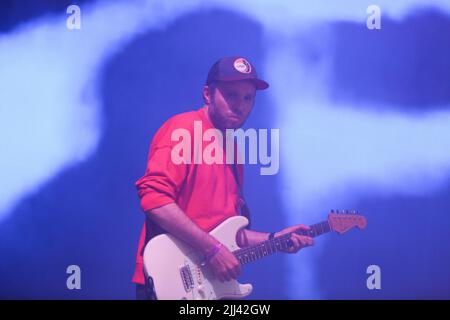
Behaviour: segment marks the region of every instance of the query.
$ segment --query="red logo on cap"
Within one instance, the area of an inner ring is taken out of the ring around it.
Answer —
[[[243,58],[239,58],[234,61],[234,68],[239,72],[247,74],[251,72],[251,67],[250,63],[245,59]]]

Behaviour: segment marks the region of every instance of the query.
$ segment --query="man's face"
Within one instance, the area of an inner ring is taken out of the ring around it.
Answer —
[[[255,101],[256,87],[252,81],[246,80],[242,80],[238,81],[232,81],[228,82],[224,81],[217,82],[215,89],[212,93],[210,89],[210,96],[209,115],[215,127],[222,129],[234,129],[239,128],[244,124],[252,109]]]

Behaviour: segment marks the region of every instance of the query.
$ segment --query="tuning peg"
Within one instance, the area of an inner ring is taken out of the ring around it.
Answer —
[[[332,208],[331,213],[334,213],[334,210]]]
[[[348,214],[350,212],[347,210],[345,210],[345,213]]]

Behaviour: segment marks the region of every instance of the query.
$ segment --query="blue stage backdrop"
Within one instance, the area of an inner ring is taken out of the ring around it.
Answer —
[[[0,299],[134,299],[134,286],[131,281],[140,229],[144,219],[134,183],[145,171],[149,143],[159,126],[172,115],[202,107],[202,89],[210,66],[221,56],[245,56],[257,66],[260,76],[271,84],[268,90],[257,93],[256,104],[245,128],[280,129],[280,161],[278,174],[260,175],[261,165],[246,164],[244,189],[252,214],[254,230],[275,232],[291,224],[313,224],[324,220],[331,209],[356,209],[368,218],[366,230],[352,230],[344,235],[330,234],[317,238],[314,245],[294,255],[278,254],[244,267],[240,281],[254,283],[253,299],[450,299],[450,44],[450,1],[379,0],[374,7],[371,2],[350,0],[332,4],[328,1],[191,0],[129,1],[42,1],[6,0],[0,6]],[[81,269],[81,288],[71,290],[66,286],[71,264]],[[379,287],[369,286],[376,275]]]

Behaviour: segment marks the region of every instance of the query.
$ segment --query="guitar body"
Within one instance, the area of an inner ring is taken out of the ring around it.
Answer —
[[[153,280],[156,297],[160,300],[180,300],[178,299],[195,300],[238,299],[249,295],[252,291],[252,284],[240,284],[235,280],[227,281],[222,283],[214,277],[208,265],[201,266],[203,255],[199,252],[184,242],[168,234],[163,234],[155,237],[149,241],[144,250],[144,270],[147,276],[150,276]],[[236,216],[227,219],[213,230],[209,233],[223,244],[231,251],[239,250],[239,248],[236,242],[236,236],[239,230],[247,226],[248,220],[242,216]]]

